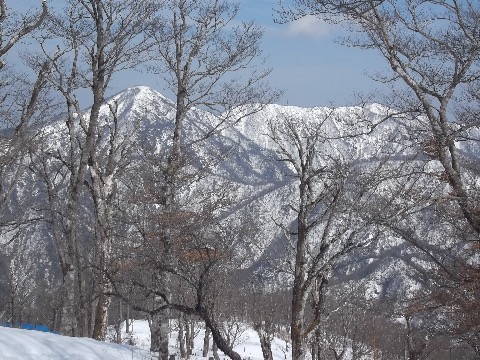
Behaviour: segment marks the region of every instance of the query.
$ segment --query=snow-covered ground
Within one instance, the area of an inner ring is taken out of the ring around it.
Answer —
[[[134,345],[106,343],[84,338],[74,338],[31,330],[23,330],[0,327],[0,359],[5,360],[105,360],[113,359],[118,360],[136,360],[157,359],[156,354],[148,351],[150,344],[148,322],[136,319],[133,323],[133,332],[128,336],[123,333],[124,342],[134,342]],[[243,359],[262,360],[263,358],[257,333],[251,328],[245,325],[245,330],[235,347],[235,351],[239,353]],[[282,340],[275,338],[272,346],[273,356],[275,360],[291,359],[290,347]],[[199,328],[196,332],[194,352],[190,359],[194,360],[205,359],[201,356],[204,330]],[[172,330],[170,342],[170,354],[179,353],[176,340],[178,334]],[[222,360],[227,358],[220,353],[220,357]]]
[[[138,347],[105,343],[85,338],[74,338],[31,330],[24,330],[0,327],[0,359],[5,360],[90,360],[116,359],[120,360],[137,359],[152,359],[151,353],[150,353]]]

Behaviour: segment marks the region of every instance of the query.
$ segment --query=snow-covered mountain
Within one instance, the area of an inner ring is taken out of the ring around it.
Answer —
[[[321,129],[319,152],[326,158],[337,158],[360,172],[376,171],[381,175],[385,163],[393,164],[389,171],[407,171],[404,161],[424,161],[425,157],[414,143],[410,142],[406,126],[400,118],[382,121],[390,109],[374,103],[366,107],[348,107],[333,109],[324,107],[306,108],[270,104],[264,106],[261,110],[245,117],[240,116],[242,112],[238,110],[239,122],[234,118],[230,119],[231,125],[219,133],[207,136],[219,123],[219,118],[202,109],[196,108],[190,111],[185,121],[184,134],[185,141],[193,144],[187,149],[193,165],[207,170],[210,176],[201,178],[195,186],[204,189],[214,188],[213,181],[227,180],[236,193],[235,204],[225,216],[229,216],[237,211],[250,214],[257,231],[248,247],[242,250],[249,259],[243,266],[258,272],[270,261],[284,257],[290,245],[279,225],[290,226],[294,221],[291,206],[295,206],[297,186],[292,170],[284,161],[279,161],[278,146],[272,138],[272,129],[287,120],[306,137],[310,129]],[[166,154],[172,131],[175,114],[175,103],[153,89],[139,86],[125,90],[107,101],[117,111],[121,137],[144,145],[147,150],[161,161]],[[413,276],[409,276],[408,263],[416,262],[414,253],[408,245],[385,234],[375,247],[359,251],[339,264],[338,271],[348,280],[368,279],[373,293],[380,294],[401,287],[398,282],[412,283]],[[67,147],[65,120],[60,119],[44,128],[48,153],[61,154]],[[106,105],[101,109],[102,122],[105,132],[103,143],[107,143],[111,109]],[[384,181],[375,191],[379,205],[382,191],[388,192],[393,185]],[[88,121],[88,112],[76,115]],[[24,196],[37,192],[31,189]],[[195,189],[186,189],[187,194]]]
[[[211,241],[216,241],[214,250],[227,246],[228,261],[237,261],[233,277],[240,278],[246,274],[265,283],[270,282],[270,290],[288,280],[295,248],[295,232],[299,186],[292,160],[314,152],[313,163],[324,176],[308,185],[315,191],[333,189],[340,183],[343,197],[331,223],[339,228],[338,242],[332,242],[332,249],[354,231],[359,234],[361,246],[340,259],[332,272],[329,291],[334,302],[354,294],[361,301],[374,299],[407,300],[431,282],[432,254],[446,263],[460,253],[467,253],[469,248],[455,238],[455,230],[461,231],[461,219],[445,215],[456,203],[442,201],[450,190],[437,160],[424,148],[430,140],[420,121],[412,121],[379,104],[357,107],[329,108],[325,107],[307,108],[269,104],[248,115],[249,107],[216,116],[201,108],[193,108],[185,119],[183,133],[185,180],[178,188],[179,216],[171,218],[164,211],[164,173],[172,139],[176,104],[154,90],[141,86],[128,89],[112,97],[102,109],[97,141],[100,172],[105,170],[107,155],[114,149],[118,173],[113,181],[118,190],[115,240],[127,242],[127,252],[139,245],[130,216],[142,222],[146,214],[162,215],[150,221],[158,227],[165,226],[166,221],[178,221],[205,210],[202,206],[217,202],[223,204],[214,210],[215,225],[193,230],[208,233],[216,225],[220,232],[199,239],[192,249],[210,249]],[[41,302],[58,304],[60,284],[59,253],[66,250],[64,214],[71,160],[78,161],[79,149],[72,150],[66,122],[61,118],[37,130],[36,147],[21,163],[25,171],[18,173],[18,185],[4,214],[13,216],[24,213],[24,226],[7,234],[0,242],[7,243],[0,265],[9,269],[10,280],[18,286],[15,296],[26,301],[39,287],[55,289],[56,294],[46,292]],[[81,218],[77,232],[81,257],[85,264],[85,283],[95,283],[94,258],[97,254],[96,231],[92,200],[92,173],[86,171],[78,213]],[[478,189],[478,169],[479,143],[465,141],[458,145],[466,169],[465,176],[473,189]],[[89,117],[89,110],[73,116],[80,148]],[[311,262],[318,247],[325,223],[320,222],[307,251]],[[184,278],[189,279],[191,264],[180,257],[176,269]],[[121,248],[114,256],[128,268],[130,258]],[[329,205],[320,201],[312,214],[312,219]],[[151,186],[157,193],[138,193],[145,185]],[[4,281],[0,285],[0,295],[8,292]],[[146,275],[142,267],[137,274],[127,273],[130,277]],[[41,348],[51,339],[38,339]],[[139,252],[130,257],[135,259],[146,254]],[[394,307],[402,307],[406,302],[394,302]],[[397,309],[391,309],[390,316],[395,318]],[[146,212],[137,211],[146,204]],[[92,348],[93,354],[104,350]],[[85,346],[81,341],[72,347]],[[11,233],[17,237],[9,243]],[[107,350],[124,351],[121,347]],[[160,259],[165,254],[158,250]]]
[[[287,119],[293,122],[298,129],[318,127],[322,131],[321,152],[326,156],[336,156],[360,169],[374,168],[386,162],[400,164],[407,159],[413,161],[419,157],[418,147],[408,141],[407,130],[401,119],[381,121],[390,110],[375,103],[364,107],[346,107],[334,109],[323,107],[307,108],[269,104],[253,114],[243,118],[220,133],[193,145],[191,153],[196,162],[206,164],[215,160],[215,165],[209,168],[214,176],[197,186],[209,187],[215,176],[229,180],[238,193],[238,202],[232,211],[245,210],[253,215],[257,232],[253,242],[255,246],[248,249],[251,261],[247,264],[254,272],[264,268],[267,262],[285,256],[288,242],[278,224],[287,224],[293,220],[289,205],[295,205],[296,182],[291,169],[285,162],[279,161],[278,146],[272,139],[271,127]],[[134,87],[112,97],[109,102],[117,105],[120,120],[128,127],[134,124],[142,141],[149,143],[152,151],[162,156],[170,140],[175,110],[175,104],[156,91],[146,87]],[[375,249],[359,252],[348,258],[339,265],[340,271],[349,275],[349,280],[370,279],[373,293],[386,293],[400,287],[399,282],[412,283],[406,261],[414,255],[403,242],[384,237]],[[185,123],[184,137],[194,142],[215,127],[219,120],[207,111],[197,108],[190,111]],[[106,117],[109,111],[105,106],[103,113]],[[390,286],[390,290],[378,284]]]

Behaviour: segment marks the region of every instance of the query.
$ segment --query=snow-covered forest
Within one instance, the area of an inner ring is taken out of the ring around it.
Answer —
[[[61,10],[53,9],[45,0],[29,13],[10,12],[7,0],[0,0],[0,325],[14,327],[36,324],[68,337],[88,337],[107,344],[99,348],[90,340],[69,341],[54,334],[30,334],[34,356],[53,356],[46,349],[58,340],[56,352],[72,351],[86,358],[126,356],[137,350],[139,358],[176,358],[287,359],[480,359],[480,127],[480,4],[473,0],[428,1],[293,0],[276,4],[275,21],[285,24],[309,15],[344,25],[352,35],[342,40],[347,45],[381,53],[391,72],[377,74],[379,93],[362,97],[353,106],[304,108],[276,104],[281,92],[268,86],[270,71],[261,51],[262,29],[257,23],[238,20],[239,5],[227,0],[65,0]],[[130,69],[145,71],[167,84],[171,99],[146,86],[131,87],[108,98],[110,84]],[[15,358],[14,347],[27,347],[26,332],[1,328],[0,354]],[[111,342],[132,345],[132,320],[141,326],[149,348],[115,347]],[[92,102],[82,104],[80,94],[87,94]]]

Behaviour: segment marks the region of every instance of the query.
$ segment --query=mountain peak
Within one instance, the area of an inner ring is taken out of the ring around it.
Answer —
[[[123,101],[129,101],[127,100],[143,103],[147,101],[152,101],[165,103],[173,106],[174,104],[171,100],[166,97],[159,92],[147,86],[135,86],[126,89],[118,93],[110,98],[109,101],[115,101],[119,103]]]

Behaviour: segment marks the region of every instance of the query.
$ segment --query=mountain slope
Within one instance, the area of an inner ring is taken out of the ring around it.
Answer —
[[[386,163],[403,163],[406,159],[413,160],[418,156],[418,149],[406,140],[408,136],[405,124],[400,119],[381,121],[389,110],[377,104],[370,105],[365,108],[356,107],[331,109],[326,107],[316,108],[306,108],[268,104],[259,111],[244,118],[221,133],[210,136],[198,142],[216,126],[220,120],[204,110],[195,108],[190,111],[185,121],[184,143],[192,142],[193,146],[187,146],[186,151],[191,158],[190,162],[210,175],[197,183],[195,187],[209,189],[215,179],[227,180],[236,191],[238,202],[229,210],[234,213],[240,211],[250,213],[255,219],[255,226],[258,230],[253,241],[256,247],[249,249],[251,259],[250,266],[255,269],[263,268],[267,261],[284,257],[288,242],[278,224],[286,225],[294,221],[289,206],[295,206],[296,180],[292,175],[292,169],[283,161],[278,161],[277,145],[272,139],[271,127],[287,119],[293,121],[299,129],[318,126],[322,133],[322,146],[319,150],[324,156],[338,158],[363,172]],[[133,136],[160,162],[165,161],[171,139],[176,104],[150,88],[140,86],[128,89],[112,97],[108,102],[112,108],[116,110],[124,137]],[[62,133],[66,129],[60,120],[49,128],[52,137],[51,146],[60,152],[64,146]],[[103,105],[101,112],[106,131],[104,138],[108,138],[108,124],[111,109]],[[88,112],[83,115],[88,120]]]
[[[291,120],[298,129],[308,129],[317,126],[322,130],[322,146],[318,149],[325,157],[341,159],[343,164],[348,164],[353,174],[386,176],[386,180],[379,181],[370,198],[371,205],[382,215],[382,206],[397,205],[389,193],[402,190],[398,184],[404,174],[414,173],[415,165],[425,165],[424,170],[433,174],[421,178],[426,192],[435,185],[442,191],[442,183],[437,180],[438,164],[428,158],[410,138],[408,126],[402,118],[382,120],[389,110],[377,104],[372,104],[364,108],[306,108],[268,104],[260,111],[246,117],[219,134],[207,136],[220,120],[202,109],[191,109],[185,121],[184,137],[194,144],[186,147],[190,166],[204,173],[195,184],[184,189],[185,208],[196,210],[192,195],[197,190],[207,193],[222,181],[230,184],[235,202],[221,216],[232,219],[240,213],[238,222],[248,219],[250,227],[255,229],[249,244],[240,250],[247,259],[242,266],[258,273],[265,271],[269,264],[285,257],[293,247],[279,223],[290,229],[296,224],[292,207],[296,207],[297,181],[286,161],[279,161],[278,147],[272,139],[271,127],[281,124],[286,119]],[[405,287],[416,288],[423,283],[411,265],[428,264],[428,257],[390,232],[384,231],[377,243],[368,248],[359,250],[340,262],[336,274],[346,281],[365,281],[369,292],[389,295],[403,292]],[[176,105],[159,93],[146,87],[133,87],[112,97],[108,102],[117,113],[122,137],[142,146],[143,153],[132,156],[132,163],[142,156],[149,156],[161,163],[166,161]],[[45,127],[47,163],[52,164],[68,150],[65,124],[62,119]],[[34,193],[39,204],[37,211],[45,211],[46,196],[44,188],[39,190],[38,179],[33,179],[31,172],[26,174],[22,182],[27,190],[19,190],[17,196],[26,198]],[[49,249],[51,258],[43,262],[56,263],[48,222],[26,233],[25,238],[30,242],[50,242],[41,249]],[[105,154],[110,123],[110,109],[105,105],[101,110],[103,135],[99,140],[101,151]],[[86,248],[91,245],[93,229],[82,229]],[[426,236],[441,238],[440,231],[426,231]],[[479,154],[478,148],[469,147],[468,154]],[[88,112],[79,116],[88,121]],[[405,223],[414,224],[410,218],[406,218]],[[421,224],[415,223],[416,228],[422,228]],[[58,171],[59,164],[51,168]],[[84,218],[84,227],[89,222]],[[89,207],[86,199],[84,207]]]

